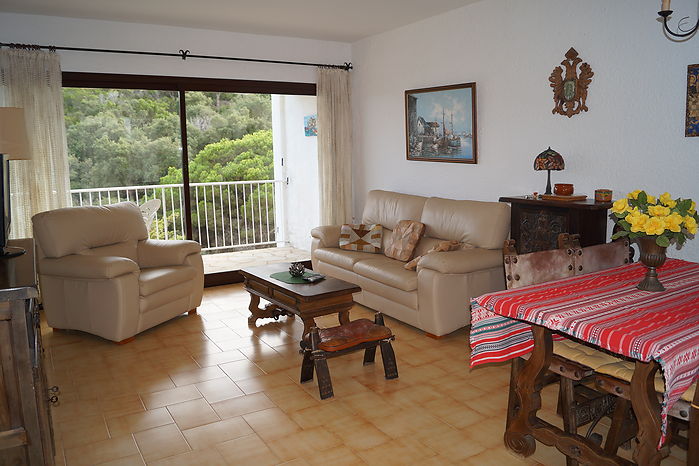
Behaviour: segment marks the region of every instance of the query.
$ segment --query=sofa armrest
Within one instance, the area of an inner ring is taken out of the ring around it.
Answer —
[[[45,275],[69,278],[98,279],[109,279],[131,273],[140,271],[138,264],[128,258],[112,256],[70,255],[59,258],[44,258],[40,260],[39,265],[40,274]]]
[[[159,267],[177,265],[183,265],[188,256],[201,253],[201,245],[195,241],[185,240],[160,240],[147,239],[138,242],[138,261],[141,268]]]
[[[333,225],[331,226],[320,226],[312,229],[311,234],[312,237],[317,239],[320,241],[320,245],[317,247],[339,247],[339,242],[341,227],[340,225]]]
[[[475,248],[471,249],[443,252],[435,252],[427,254],[419,259],[416,269],[430,269],[441,273],[450,274],[463,274],[480,270],[503,266],[503,257],[501,249],[492,249]]]

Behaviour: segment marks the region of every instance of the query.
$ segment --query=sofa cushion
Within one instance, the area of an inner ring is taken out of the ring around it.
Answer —
[[[320,261],[352,271],[355,263],[361,260],[378,257],[375,254],[355,251],[348,251],[336,248],[319,248],[314,251],[315,258]]]
[[[375,280],[386,285],[406,291],[417,290],[417,272],[403,269],[404,263],[384,256],[374,258],[361,260],[355,263],[353,267],[354,272],[367,278]]]
[[[420,221],[426,225],[425,235],[430,237],[467,243],[477,247],[489,249],[500,249],[509,234],[510,226],[510,209],[507,204],[498,202],[488,202],[444,199],[440,198],[429,198],[425,203]]]
[[[162,267],[142,269],[139,278],[140,296],[148,296],[159,291],[195,279],[195,268],[188,266],[169,266],[167,267]]]
[[[401,220],[392,233],[391,243],[384,249],[385,256],[404,262],[409,261],[413,256],[417,245],[425,230],[425,224],[412,220]]]
[[[368,252],[369,253],[377,253],[381,250],[382,244],[382,233],[383,229],[380,224],[360,224],[356,225],[346,224],[342,224],[339,239],[339,247],[344,250]]]
[[[417,196],[378,190],[369,191],[362,216],[362,223],[378,223],[391,230],[394,230],[400,220],[413,220],[420,221],[426,198],[421,196]]]

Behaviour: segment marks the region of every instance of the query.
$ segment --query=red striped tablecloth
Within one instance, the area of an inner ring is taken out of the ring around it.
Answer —
[[[675,259],[668,259],[662,268],[658,269],[659,278],[666,288],[666,292],[646,292],[635,288],[647,271],[641,263],[635,263],[607,270],[536,285],[482,295],[472,301],[472,324],[470,336],[471,354],[471,366],[492,362],[504,361],[529,353],[533,347],[533,339],[529,323],[534,323],[601,347],[609,351],[646,362],[654,359],[661,365],[666,388],[662,405],[662,429],[661,446],[665,439],[667,414],[672,406],[699,376],[699,264]]]

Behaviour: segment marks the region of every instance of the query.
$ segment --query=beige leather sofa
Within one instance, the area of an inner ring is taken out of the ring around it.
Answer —
[[[505,289],[502,249],[503,241],[509,236],[510,218],[509,206],[503,203],[431,198],[377,190],[369,193],[362,217],[362,224],[380,223],[383,227],[383,248],[391,237],[392,231],[400,220],[418,220],[426,225],[425,233],[416,249],[416,255],[423,254],[441,241],[453,240],[472,245],[471,249],[431,253],[419,259],[416,272],[404,269],[404,263],[379,254],[339,250],[340,226],[325,226],[312,229],[312,260],[315,271],[356,284],[363,290],[355,295],[355,301],[419,328],[434,336],[445,335],[470,323],[469,299],[490,291]]]
[[[148,233],[139,207],[129,201],[107,206],[72,207],[39,213],[32,218],[37,250],[40,289],[48,325],[55,328],[80,330],[117,342],[122,342],[145,330],[199,306],[203,295],[203,268],[200,245],[193,241],[174,240],[170,241],[148,239]]]

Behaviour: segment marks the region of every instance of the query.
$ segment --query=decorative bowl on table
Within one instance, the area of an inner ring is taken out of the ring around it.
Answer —
[[[301,262],[293,262],[289,267],[288,271],[291,276],[296,277],[301,277],[304,275],[305,271],[305,265]]]
[[[556,183],[554,186],[554,193],[557,195],[565,196],[569,196],[573,194],[574,190],[574,186],[573,184],[561,183]]]

